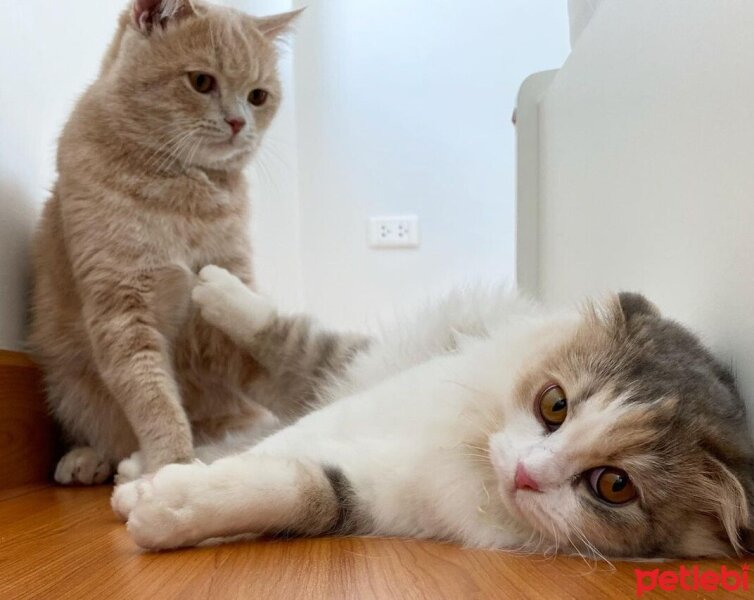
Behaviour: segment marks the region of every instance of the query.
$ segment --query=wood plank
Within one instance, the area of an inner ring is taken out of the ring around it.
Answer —
[[[30,358],[24,354],[0,350],[0,491],[9,490],[15,487],[49,482],[55,454],[55,430],[45,404],[41,373]]]
[[[325,539],[249,542],[156,554],[146,554],[134,547],[123,526],[114,519],[108,507],[109,487],[65,489],[51,487],[0,502],[0,598],[111,599],[266,599],[415,599],[520,598],[546,599],[567,598],[636,598],[634,568],[678,568],[672,564],[616,563],[614,570],[605,564],[564,557],[552,558],[466,550],[448,544],[390,539]],[[648,600],[679,597],[734,598],[752,597],[747,592],[665,592],[657,590],[644,596]],[[701,567],[719,569],[720,563],[701,563]],[[741,565],[726,563],[729,568],[740,569]]]
[[[34,368],[37,367],[28,354],[5,350],[0,350],[0,365],[7,366],[14,366]]]

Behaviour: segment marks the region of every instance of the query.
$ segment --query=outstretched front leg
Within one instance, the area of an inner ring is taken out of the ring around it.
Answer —
[[[361,335],[335,333],[321,328],[309,317],[302,315],[280,315],[268,300],[250,290],[236,277],[224,269],[209,265],[200,271],[198,283],[193,291],[193,299],[205,320],[225,333],[250,354],[264,367],[274,383],[276,403],[266,399],[268,407],[285,420],[291,421],[310,410],[319,398],[319,394],[327,384],[344,373],[355,357],[369,347],[370,339]]]
[[[354,514],[354,492],[339,469],[305,461],[257,454],[249,452],[208,464],[168,465],[153,476],[116,487],[112,500],[113,510],[127,520],[128,530],[137,544],[146,549],[157,550],[191,546],[209,539],[244,534],[290,534],[311,536],[333,533],[355,533],[358,527]]]
[[[222,331],[242,347],[253,350],[255,337],[277,319],[277,311],[270,301],[250,289],[237,277],[222,267],[211,265],[200,270],[198,281],[192,292],[192,298],[200,309],[203,318],[208,322]]]
[[[210,265],[200,271],[198,281],[192,292],[193,300],[200,310],[203,318],[250,352],[268,369],[285,371],[287,377],[297,370],[292,366],[336,370],[348,364],[356,354],[368,347],[370,342],[369,337],[356,334],[332,332],[319,327],[313,319],[304,315],[281,315],[269,300],[251,290],[237,277],[221,267]]]

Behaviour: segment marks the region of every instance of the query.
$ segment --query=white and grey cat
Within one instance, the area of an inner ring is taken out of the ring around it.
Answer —
[[[685,328],[665,318],[642,296],[626,293],[579,312],[554,313],[504,292],[456,294],[379,339],[342,338],[319,330],[305,318],[283,318],[231,274],[215,266],[203,269],[193,297],[207,319],[260,359],[293,403],[315,402],[315,410],[244,452],[207,464],[169,465],[151,476],[117,487],[111,502],[139,546],[165,550],[238,534],[383,535],[449,540],[476,547],[571,552],[610,557],[688,557],[739,554],[750,548],[754,453],[745,423],[744,407],[731,376]]]

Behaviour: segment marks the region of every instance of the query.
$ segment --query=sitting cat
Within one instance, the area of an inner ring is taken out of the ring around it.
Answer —
[[[117,463],[140,448],[148,470],[193,459],[193,444],[210,441],[232,430],[250,434],[276,420],[254,400],[273,397],[254,388],[265,385],[256,362],[222,333],[199,318],[189,301],[197,271],[206,264],[221,264],[249,285],[253,283],[249,237],[249,213],[244,171],[279,108],[282,92],[277,70],[276,39],[289,27],[297,12],[258,19],[196,0],[132,0],[123,15],[98,77],[78,103],[60,139],[58,158],[59,179],[45,208],[34,246],[34,283],[31,346],[44,373],[50,406],[71,449],[59,462],[54,478],[60,483],[101,483]]]
[[[744,406],[731,376],[685,328],[665,318],[642,296],[625,293],[576,313],[553,313],[505,293],[455,295],[384,338],[354,344],[320,332],[307,319],[282,317],[225,270],[205,267],[193,295],[204,317],[258,357],[293,395],[316,400],[317,409],[244,452],[206,464],[171,465],[146,478],[117,487],[111,501],[138,545],[150,549],[174,548],[237,534],[379,535],[452,540],[469,546],[542,552],[561,551],[613,557],[699,557],[743,553],[749,547],[754,483],[754,450],[747,430]]]

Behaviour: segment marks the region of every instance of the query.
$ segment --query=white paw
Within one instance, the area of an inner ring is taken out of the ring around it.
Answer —
[[[61,458],[57,465],[54,476],[56,482],[63,485],[70,485],[75,484],[90,485],[103,483],[108,479],[112,472],[110,463],[104,459],[93,449],[89,447],[79,447],[70,451]]]
[[[247,288],[241,280],[223,268],[211,265],[203,268],[199,274],[199,279],[192,293],[193,301],[198,305],[205,320],[229,334],[237,333],[239,327],[251,330],[244,333],[253,333],[265,327],[275,315],[275,309],[269,301]]]
[[[140,480],[118,484],[113,491],[111,498],[111,507],[116,516],[125,523],[139,498],[138,486],[141,482]]]
[[[143,454],[139,451],[133,453],[130,457],[123,460],[118,464],[115,481],[118,485],[130,482],[140,478],[145,474],[146,466]]]
[[[203,540],[201,533],[202,518],[201,511],[201,499],[212,490],[202,483],[206,480],[206,465],[198,463],[187,465],[169,465],[161,469],[153,476],[119,486],[115,490],[111,500],[111,506],[116,514],[127,520],[127,529],[138,546],[151,550],[171,549],[195,544]]]

